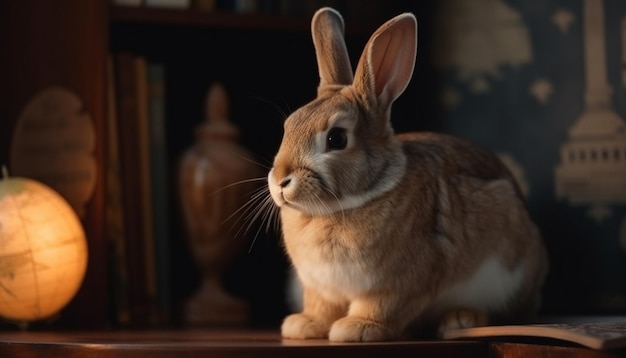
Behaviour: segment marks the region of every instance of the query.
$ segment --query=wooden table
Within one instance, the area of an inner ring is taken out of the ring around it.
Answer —
[[[211,357],[295,357],[299,358],[316,357],[330,358],[337,357],[450,357],[582,357],[604,358],[625,356],[626,352],[597,351],[576,346],[556,344],[552,342],[548,344],[475,341],[411,341],[376,343],[332,343],[325,340],[282,340],[276,331],[233,331],[197,330],[119,331],[103,332],[99,331],[71,332],[0,332],[0,357],[26,357],[30,358],[45,357],[81,357],[104,358],[149,357],[153,358],[170,357],[194,358]]]

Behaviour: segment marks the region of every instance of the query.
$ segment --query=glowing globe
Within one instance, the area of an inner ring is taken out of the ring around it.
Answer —
[[[10,177],[4,171],[4,178],[0,178],[0,315],[6,319],[19,322],[27,322],[47,318],[54,315],[64,308],[75,295],[83,280],[87,265],[87,247],[85,235],[79,219],[71,207],[59,194],[43,184],[30,179]]]

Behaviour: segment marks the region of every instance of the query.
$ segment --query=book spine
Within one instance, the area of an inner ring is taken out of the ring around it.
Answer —
[[[139,131],[139,115],[140,107],[138,95],[139,89],[134,55],[127,53],[117,53],[115,57],[117,98],[118,108],[118,131],[120,150],[124,215],[126,243],[126,261],[130,291],[130,306],[131,324],[136,325],[141,325],[148,322],[149,312],[147,301],[146,269],[144,241],[144,230],[142,210],[142,194],[139,165],[141,160],[139,142],[137,138]]]
[[[170,267],[169,210],[169,188],[166,139],[165,68],[163,64],[151,62],[148,66],[148,82],[151,166],[150,172],[153,203],[152,207],[154,242],[156,279],[158,298],[157,302],[160,320],[168,322],[171,318]]]
[[[109,248],[109,275],[111,295],[111,309],[115,324],[126,325],[130,324],[128,275],[126,264],[126,258],[124,216],[123,198],[121,178],[117,116],[117,110],[113,58],[109,55],[107,73],[107,127],[108,139],[106,165],[105,225],[105,235],[107,239]]]
[[[152,324],[157,323],[158,319],[156,310],[157,298],[157,294],[153,223],[152,208],[151,153],[151,134],[149,112],[148,72],[148,67],[147,60],[141,56],[136,56],[134,61],[137,89],[138,106],[137,111],[138,130],[137,137],[139,148],[139,161],[137,164],[139,168],[140,209],[142,228],[144,255],[145,272],[145,281],[148,315],[148,323]]]

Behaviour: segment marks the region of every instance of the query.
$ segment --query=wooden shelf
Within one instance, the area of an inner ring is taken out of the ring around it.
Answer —
[[[270,357],[274,358],[287,357],[365,357],[489,357],[493,358],[536,357],[564,358],[568,357],[591,358],[612,358],[623,357],[626,352],[622,350],[612,351],[595,350],[579,346],[563,345],[553,342],[461,341],[407,341],[368,343],[332,343],[326,340],[283,340],[277,331],[240,331],[197,329],[192,330],[112,331],[0,332],[0,357],[27,357],[34,358],[43,357],[140,358],[192,357],[196,358],[209,357]]]
[[[400,342],[362,343],[331,343],[326,340],[282,340],[278,332],[262,331],[187,330],[186,330],[175,331],[123,331],[101,332],[32,332],[0,333],[0,357],[59,357],[126,358],[203,357],[314,357],[323,356],[327,358],[334,357],[415,357],[419,356],[438,357],[488,357],[488,345],[483,342],[406,341]]]

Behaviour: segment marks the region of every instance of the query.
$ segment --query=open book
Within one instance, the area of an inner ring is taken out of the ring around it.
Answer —
[[[490,326],[462,329],[451,330],[445,333],[443,338],[447,339],[488,338],[521,337],[532,337],[556,339],[575,343],[595,349],[604,350],[626,348],[626,320],[622,322],[580,323],[541,324],[521,325]]]

